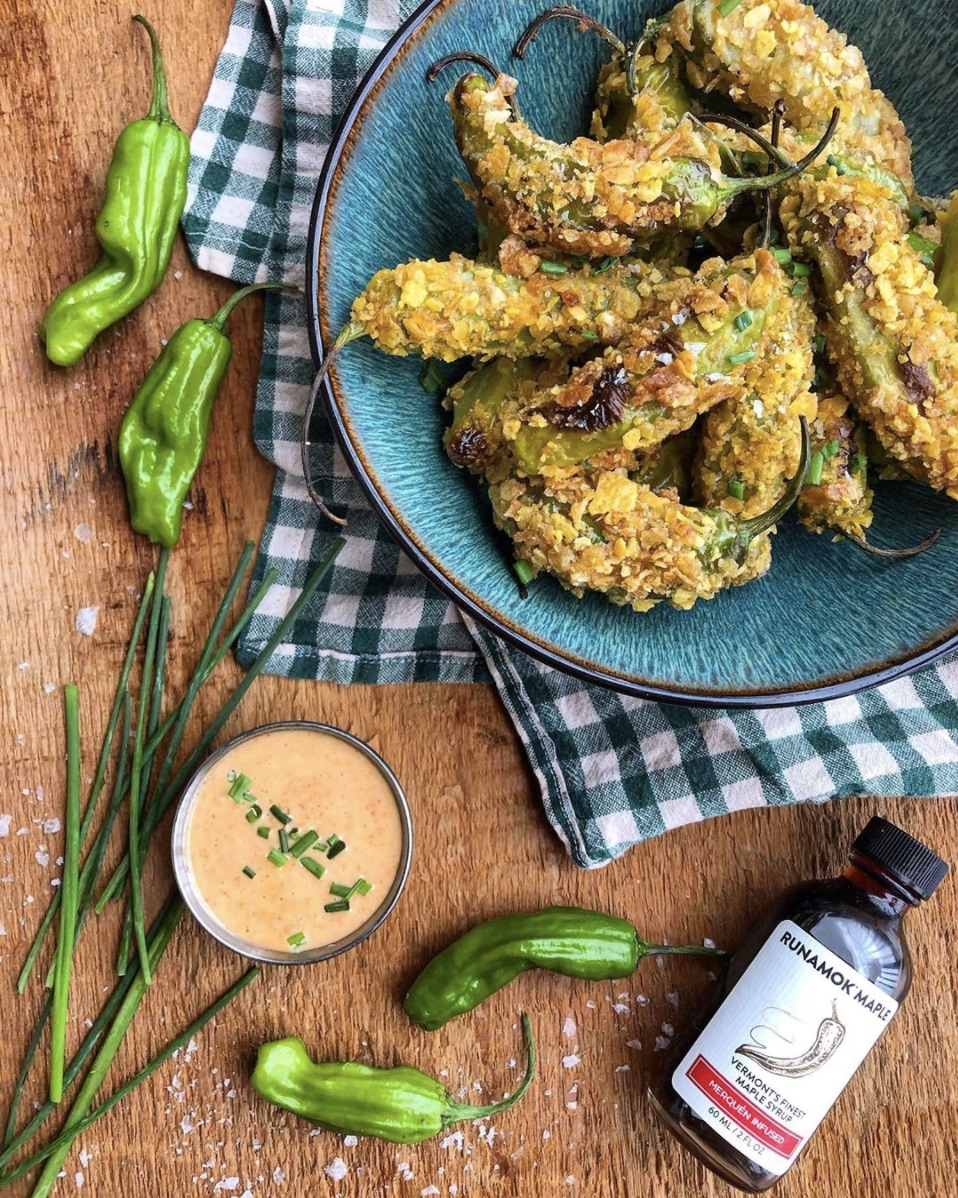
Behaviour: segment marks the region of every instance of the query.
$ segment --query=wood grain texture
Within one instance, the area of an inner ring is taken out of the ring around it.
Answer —
[[[431,953],[479,918],[556,901],[580,903],[630,916],[646,936],[734,945],[770,898],[791,881],[836,871],[855,832],[875,810],[897,819],[952,860],[958,860],[957,802],[850,800],[822,807],[744,812],[669,833],[598,873],[577,872],[545,824],[519,745],[492,690],[481,686],[340,687],[262,678],[223,735],[272,718],[314,718],[336,723],[367,739],[391,762],[408,790],[419,840],[408,890],[394,917],[364,947],[331,963],[299,971],[269,970],[182,1055],[83,1137],[58,1191],[145,1198],[158,1194],[290,1195],[573,1195],[666,1197],[731,1193],[668,1140],[650,1118],[643,1091],[662,1061],[663,1025],[683,1026],[708,983],[701,964],[646,962],[633,979],[612,986],[530,975],[475,1013],[430,1036],[410,1027],[398,1005],[405,987]],[[145,40],[114,0],[0,3],[0,147],[5,199],[0,224],[5,315],[0,343],[4,555],[0,603],[0,725],[4,767],[0,811],[12,817],[0,845],[0,1092],[7,1095],[42,997],[36,983],[18,1000],[13,982],[51,891],[63,834],[43,830],[43,820],[63,815],[62,683],[81,683],[84,745],[96,745],[152,551],[129,531],[115,448],[119,420],[161,340],[190,315],[213,313],[232,287],[194,271],[181,244],[163,289],[68,372],[47,366],[36,337],[38,317],[57,289],[92,264],[103,175],[119,126],[146,108],[149,69]],[[918,981],[898,1020],[779,1192],[783,1198],[840,1198],[951,1193],[958,1116],[958,992],[950,932],[958,918],[958,887],[950,880],[927,909],[910,917]],[[520,1062],[519,1007],[533,1015],[541,1055],[540,1076],[526,1102],[484,1129],[465,1125],[460,1137],[406,1149],[364,1141],[351,1147],[261,1103],[247,1086],[251,1060],[260,1041],[295,1030],[318,1056],[419,1064],[480,1099],[514,1087]],[[171,687],[179,692],[243,541],[261,531],[272,476],[250,436],[261,313],[252,301],[232,321],[236,348],[181,544],[171,558]],[[157,1050],[239,974],[242,965],[185,919],[110,1078],[111,1086]],[[149,13],[164,43],[175,115],[191,129],[227,26],[230,5],[153,0]],[[69,1030],[72,1045],[104,998],[116,947],[117,917],[113,910],[92,923],[79,942]],[[155,911],[172,884],[162,839],[145,872],[148,908]],[[240,673],[230,660],[202,697],[195,727],[210,717]],[[92,637],[74,631],[78,609],[100,607]],[[46,1085],[41,1059],[30,1098]]]

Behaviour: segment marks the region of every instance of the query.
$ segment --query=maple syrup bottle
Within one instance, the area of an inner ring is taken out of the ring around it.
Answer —
[[[768,1189],[787,1171],[896,1012],[911,983],[911,965],[900,923],[908,910],[933,894],[949,866],[928,848],[889,821],[874,817],[854,842],[848,867],[839,878],[803,883],[787,891],[732,958],[717,996],[697,1015],[660,1083],[649,1090],[650,1103],[667,1127],[703,1164],[732,1185],[754,1194]]]

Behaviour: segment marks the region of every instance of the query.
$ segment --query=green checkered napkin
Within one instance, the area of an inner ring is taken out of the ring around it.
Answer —
[[[958,660],[949,661],[865,694],[800,708],[725,713],[649,703],[590,686],[540,664],[465,619],[424,578],[382,530],[326,430],[314,439],[314,476],[321,494],[349,515],[346,544],[316,601],[271,664],[275,673],[345,682],[493,680],[524,744],[542,791],[547,817],[578,865],[603,865],[631,845],[682,824],[746,807],[782,805],[856,793],[932,795],[958,791]],[[303,284],[307,229],[316,179],[339,116],[386,40],[417,5],[408,0],[239,0],[192,143],[191,188],[183,227],[198,266],[244,283],[269,277]],[[299,469],[301,421],[313,377],[303,304],[296,296],[267,294],[264,342],[254,424],[256,444],[278,467],[257,569],[279,568],[280,584],[239,648],[247,665],[272,633],[333,537],[318,524]]]

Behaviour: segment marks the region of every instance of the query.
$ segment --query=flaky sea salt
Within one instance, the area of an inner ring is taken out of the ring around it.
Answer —
[[[87,636],[92,636],[97,624],[98,615],[100,608],[98,604],[90,607],[85,607],[78,610],[76,617],[75,627],[77,632]]]
[[[341,1180],[345,1177],[349,1170],[348,1166],[341,1158],[336,1156],[331,1164],[324,1166],[324,1173],[331,1179],[335,1181]]]
[[[576,1053],[572,1053],[562,1058],[562,1064],[567,1070],[575,1067],[581,1063],[581,1058]]]
[[[577,1028],[575,1021],[571,1017],[567,1017],[563,1023],[562,1034],[567,1037],[572,1037],[576,1034]]]

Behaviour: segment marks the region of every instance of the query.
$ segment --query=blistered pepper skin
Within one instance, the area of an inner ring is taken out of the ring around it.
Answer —
[[[145,20],[135,17],[149,32],[153,49],[154,91],[150,114],[127,125],[118,137],[106,179],[105,199],[95,230],[104,254],[92,271],[60,293],[48,308],[38,329],[49,359],[57,365],[70,366],[78,361],[99,334],[140,305],[161,283],[169,265],[175,236],[186,199],[190,145],[188,137],[173,121],[166,103],[166,83],[155,33]]]
[[[233,309],[253,292],[284,287],[282,283],[255,283],[236,291],[213,318],[189,320],[170,338],[140,387],[121,424],[118,446],[121,466],[125,478],[133,528],[163,546],[172,547],[179,541],[184,501],[205,451],[212,408],[232,354],[232,344],[224,326]]]
[[[231,340],[208,321],[197,319],[186,322],[172,337],[146,376],[123,420],[119,440],[119,456],[127,488],[132,528],[162,546],[173,547],[180,538],[183,504],[205,448],[213,403],[232,355]]]
[[[431,1138],[456,1121],[485,1119],[508,1109],[524,1097],[536,1073],[536,1054],[528,1015],[521,1016],[528,1065],[521,1083],[509,1096],[497,1102],[479,1106],[460,1103],[446,1092],[442,1085],[418,1069],[408,1066],[379,1068],[356,1062],[313,1062],[300,1039],[291,1037],[261,1045],[251,1081],[254,1090],[265,1099],[323,1128],[346,1135],[371,1136],[393,1143],[412,1144]]]
[[[545,969],[568,976],[596,980],[630,977],[637,967],[641,947],[634,927],[628,921],[602,913],[573,907],[551,907],[534,913],[502,916],[476,926],[446,948],[430,962],[414,982],[404,1000],[404,1011],[417,1025],[432,1031],[456,1016],[470,1011],[526,970]]]
[[[404,1066],[382,1070],[356,1062],[312,1062],[301,1039],[289,1037],[261,1046],[252,1078],[253,1089],[262,1097],[326,1129],[344,1134],[369,1135],[396,1143],[412,1144],[431,1138],[444,1128],[442,1114],[446,1104],[446,1094],[441,1084],[415,1068]],[[397,1096],[401,1099],[404,1121],[402,1126],[397,1125]]]

